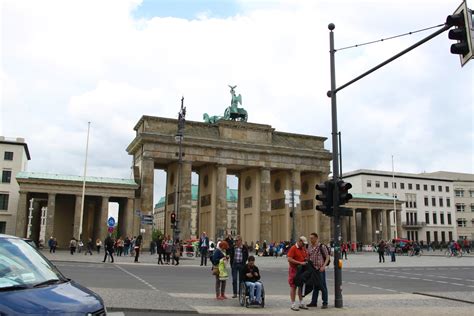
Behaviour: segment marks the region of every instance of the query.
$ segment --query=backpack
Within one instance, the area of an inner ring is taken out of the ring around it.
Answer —
[[[320,248],[319,250],[323,258],[323,260],[327,260],[326,259],[324,252],[322,250],[323,245],[325,247],[327,251],[329,256],[331,255],[331,250],[328,246],[321,243],[319,248]],[[331,262],[330,258],[328,262],[326,265],[327,266],[329,266]]]

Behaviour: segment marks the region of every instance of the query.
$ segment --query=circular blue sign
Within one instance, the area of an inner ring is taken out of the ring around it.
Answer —
[[[107,221],[108,226],[111,227],[115,226],[115,219],[112,217],[110,217]]]

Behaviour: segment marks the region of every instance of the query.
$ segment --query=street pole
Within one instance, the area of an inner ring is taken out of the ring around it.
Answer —
[[[397,224],[396,207],[396,202],[395,193],[393,193],[393,206],[394,214],[395,232],[394,237],[397,238],[398,238]],[[394,157],[392,154],[392,182],[395,183],[394,166]],[[393,183],[392,185],[392,190],[393,188]],[[388,228],[391,229],[391,228],[392,227]]]
[[[334,246],[334,260],[335,300],[335,308],[343,308],[342,287],[342,272],[339,266],[339,262],[341,254],[340,246],[341,230],[339,211],[339,190],[335,182],[339,179],[338,142],[337,111],[336,93],[335,64],[334,32],[335,24],[331,23],[327,26],[330,31],[329,38],[330,36],[330,61],[331,83],[331,91],[327,92],[331,99],[332,121],[332,151],[333,173],[333,178],[332,180],[334,184],[333,196]]]
[[[83,221],[84,208],[85,192],[86,176],[87,164],[88,154],[89,138],[90,126],[90,122],[88,122],[88,127],[87,136],[86,147],[85,160],[83,178],[83,185],[82,189],[81,206],[80,217],[78,235],[76,238],[77,240],[81,240]],[[100,224],[103,225],[103,223]]]
[[[294,179],[292,179],[291,197],[292,207],[292,233],[291,238],[292,244],[294,244],[296,240],[295,217],[296,219],[295,206],[295,200],[294,183]]]

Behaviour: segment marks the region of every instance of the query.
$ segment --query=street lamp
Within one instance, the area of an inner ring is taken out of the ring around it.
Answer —
[[[186,113],[186,107],[184,107],[184,97],[182,97],[181,102],[181,107],[180,111],[178,115],[178,128],[177,133],[175,136],[175,141],[179,144],[178,159],[178,173],[177,190],[177,194],[175,194],[175,223],[173,226],[173,244],[179,237],[180,232],[179,227],[179,208],[181,187],[182,167],[182,142],[184,138],[185,117]]]

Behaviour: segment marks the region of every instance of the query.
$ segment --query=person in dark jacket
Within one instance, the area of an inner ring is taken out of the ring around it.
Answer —
[[[385,260],[384,256],[386,244],[385,243],[382,239],[378,245],[379,262],[379,263],[383,262],[384,264]]]
[[[107,256],[109,255],[111,259],[111,263],[114,263],[114,259],[113,255],[114,249],[114,240],[110,237],[112,236],[108,235],[104,242],[105,248],[105,253],[104,260],[101,262],[106,262]]]
[[[255,264],[255,256],[248,256],[248,262],[242,270],[243,280],[247,288],[249,288],[249,292],[250,300],[251,304],[261,304],[262,302],[261,293],[262,295],[262,283],[259,281],[261,277],[258,267]]]
[[[207,232],[203,232],[200,238],[198,247],[199,247],[201,258],[201,266],[207,266],[207,262],[208,252],[210,246],[209,239],[206,233]]]
[[[235,243],[234,245],[229,247],[229,253],[231,269],[232,276],[233,294],[233,298],[236,298],[237,296],[238,285],[242,279],[242,270],[247,261],[249,255],[247,247],[243,245],[241,236],[236,236]]]
[[[135,243],[134,249],[135,251],[135,258],[134,262],[137,263],[138,263],[138,260],[142,243],[143,238],[142,235],[139,235],[136,240]]]
[[[87,251],[83,254],[86,255],[89,253],[91,255],[92,255],[93,243],[91,238],[88,238],[88,241],[86,247],[87,247]]]
[[[161,264],[163,265],[164,264],[163,259],[164,255],[163,242],[163,240],[161,236],[158,238],[157,245],[158,261],[158,265]]]

